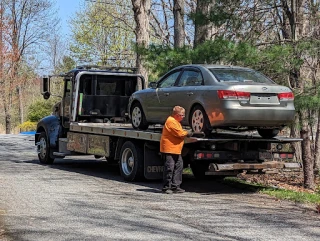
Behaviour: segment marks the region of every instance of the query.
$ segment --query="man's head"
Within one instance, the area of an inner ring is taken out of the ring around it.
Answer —
[[[179,106],[176,106],[173,108],[172,115],[177,121],[181,122],[185,116],[185,109],[183,107]]]

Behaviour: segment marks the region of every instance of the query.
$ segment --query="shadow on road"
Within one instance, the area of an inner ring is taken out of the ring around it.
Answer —
[[[125,184],[125,182],[121,176],[118,165],[111,165],[102,159],[66,159],[56,159],[53,165],[49,165],[50,168],[91,176],[120,182]],[[237,188],[223,183],[223,180],[213,180],[209,178],[206,180],[196,180],[191,173],[183,176],[182,188],[186,190],[186,192],[191,192],[198,193],[204,195],[216,194],[221,193],[235,194],[242,193],[253,193],[255,190],[246,190],[242,188]],[[131,182],[138,185],[142,187],[135,189],[140,192],[159,193],[161,192],[162,184],[162,180],[148,180],[140,182]],[[31,161],[24,161],[25,163],[29,163],[37,165],[42,165],[36,159]]]

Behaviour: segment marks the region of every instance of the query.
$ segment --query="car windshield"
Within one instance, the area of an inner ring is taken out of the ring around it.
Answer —
[[[217,79],[218,81],[223,82],[247,82],[264,83],[269,84],[273,83],[272,81],[262,74],[256,71],[247,69],[237,69],[227,68],[229,69],[223,68],[220,69],[216,68],[209,68],[209,69]]]

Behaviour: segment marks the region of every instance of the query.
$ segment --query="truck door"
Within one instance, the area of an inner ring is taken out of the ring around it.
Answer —
[[[64,93],[62,101],[62,126],[66,128],[69,128],[70,126],[71,110],[72,96],[72,83],[71,78],[65,78]]]

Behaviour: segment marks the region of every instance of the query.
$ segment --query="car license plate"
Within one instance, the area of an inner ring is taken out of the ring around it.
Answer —
[[[250,104],[279,104],[279,101],[276,95],[256,95],[252,94],[250,98]]]

